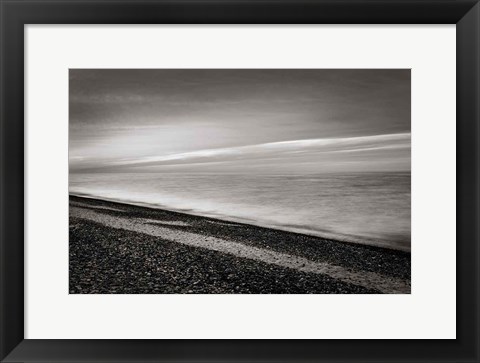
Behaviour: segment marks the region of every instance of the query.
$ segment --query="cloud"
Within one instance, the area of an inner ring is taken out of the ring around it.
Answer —
[[[162,165],[197,164],[217,162],[235,162],[247,160],[265,160],[286,159],[316,155],[339,153],[353,153],[378,152],[384,150],[410,150],[411,138],[410,133],[377,135],[342,138],[325,138],[294,140],[233,147],[200,150],[188,152],[121,160],[115,161],[112,165],[128,165],[132,166],[149,165]]]

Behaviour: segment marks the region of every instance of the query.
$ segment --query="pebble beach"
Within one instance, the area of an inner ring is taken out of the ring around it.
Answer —
[[[372,294],[408,294],[411,290],[410,283],[411,259],[410,252],[339,241],[301,234],[158,209],[74,196],[70,196],[69,241],[69,293],[74,294]]]

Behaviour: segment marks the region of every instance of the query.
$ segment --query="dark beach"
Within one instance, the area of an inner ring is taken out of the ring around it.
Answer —
[[[376,293],[410,293],[411,255],[407,252],[337,241],[283,231],[174,212],[74,196],[70,196],[69,261],[69,290],[71,294],[120,293],[148,294],[177,293],[299,294],[316,293],[353,294]]]

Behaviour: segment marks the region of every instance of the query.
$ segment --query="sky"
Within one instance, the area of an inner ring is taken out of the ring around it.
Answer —
[[[411,122],[410,117],[410,70],[347,70],[311,69],[303,70],[281,69],[259,70],[181,69],[177,70],[157,69],[142,70],[70,69],[69,74],[69,164],[71,173],[185,172],[232,173],[303,173],[381,171],[410,171]]]

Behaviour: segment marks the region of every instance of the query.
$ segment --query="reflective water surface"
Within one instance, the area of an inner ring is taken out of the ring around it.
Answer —
[[[377,245],[410,251],[411,215],[410,172],[396,173],[356,173],[301,175],[177,174],[172,173],[70,174],[70,193],[162,208],[292,231],[340,240]]]

